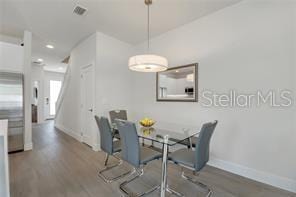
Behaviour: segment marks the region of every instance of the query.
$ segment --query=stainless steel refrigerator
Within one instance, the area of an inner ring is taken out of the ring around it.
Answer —
[[[0,119],[8,119],[8,152],[16,152],[24,150],[24,107],[23,100],[24,102],[23,95],[23,75],[18,73],[0,72]]]

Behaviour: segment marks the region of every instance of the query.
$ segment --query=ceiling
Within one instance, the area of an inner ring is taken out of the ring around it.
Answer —
[[[33,61],[39,58],[44,59],[44,65],[53,69],[65,66],[59,63],[69,55],[70,51],[79,41],[97,31],[104,33],[131,44],[136,44],[144,41],[147,37],[146,33],[147,8],[144,4],[144,0],[0,0],[0,33],[11,36],[22,37],[24,29],[33,32],[33,47],[32,51]],[[190,22],[199,18],[236,3],[242,0],[154,0],[151,9],[151,36],[155,36]],[[79,16],[72,13],[76,3],[88,9],[85,15]],[[45,47],[46,44],[51,44],[56,47],[51,50]]]

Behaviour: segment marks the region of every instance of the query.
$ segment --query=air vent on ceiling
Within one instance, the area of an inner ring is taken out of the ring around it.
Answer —
[[[80,5],[76,5],[73,11],[73,13],[74,13],[81,16],[84,15],[87,10],[87,9],[83,7]]]

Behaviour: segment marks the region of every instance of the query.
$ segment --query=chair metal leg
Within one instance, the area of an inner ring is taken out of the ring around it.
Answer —
[[[160,188],[160,186],[158,185],[150,189],[149,190],[139,194],[137,193],[133,193],[129,191],[124,187],[127,185],[132,182],[136,179],[142,176],[144,173],[143,169],[136,169],[134,168],[132,173],[131,174],[131,175],[135,173],[136,173],[138,174],[134,177],[121,183],[120,185],[120,189],[125,195],[135,197],[139,197],[144,196]]]
[[[104,164],[106,167],[108,162],[109,156],[109,154],[106,153],[106,155]]]
[[[168,186],[167,185],[166,191],[170,193],[171,194],[176,195],[174,196],[184,197],[186,196],[172,189]]]
[[[186,175],[185,174],[183,170],[182,172],[182,176],[181,174],[182,178],[183,178],[200,187],[206,190],[208,191],[206,192],[208,192],[206,197],[210,197],[212,194],[213,193],[211,189],[206,185]]]
[[[107,166],[108,160],[110,155],[106,154],[106,158],[104,164],[106,166],[103,170],[99,171],[98,176],[103,179],[106,183],[110,183],[119,179],[129,174],[131,172],[129,171],[128,171],[117,176],[113,178],[110,178],[103,175],[103,173],[112,169],[119,166],[123,163],[122,160],[114,156],[113,157],[117,159],[119,162],[117,164],[110,166]]]
[[[151,141],[151,143],[150,147],[154,147],[154,141]]]
[[[192,138],[190,138],[188,139],[189,143],[189,149],[192,149],[193,148],[192,143]]]

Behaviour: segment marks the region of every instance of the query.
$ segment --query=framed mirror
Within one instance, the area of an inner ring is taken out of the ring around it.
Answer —
[[[156,75],[156,96],[157,101],[167,101],[190,102],[197,102],[198,94],[198,64],[197,63],[193,64],[183,66],[174,67],[162,72],[158,72]]]

